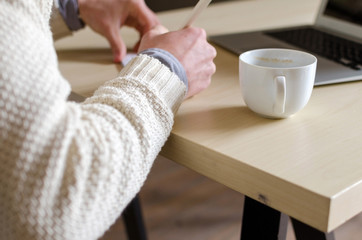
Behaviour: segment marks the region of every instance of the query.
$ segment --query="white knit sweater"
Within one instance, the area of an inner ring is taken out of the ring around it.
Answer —
[[[81,104],[65,101],[70,92],[70,86],[60,73],[49,26],[49,18],[52,4],[51,0],[0,0],[0,239],[67,239],[97,239],[107,230],[138,191],[144,182],[154,160],[170,133],[173,121],[173,117],[185,94],[185,85],[159,61],[146,56],[138,56],[120,72],[119,76],[100,87],[93,96]]]

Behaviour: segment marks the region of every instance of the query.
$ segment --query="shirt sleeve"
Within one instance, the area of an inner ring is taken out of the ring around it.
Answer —
[[[59,2],[59,11],[70,30],[75,31],[80,29],[84,27],[86,25],[85,24],[79,16],[78,0],[58,0]]]
[[[59,0],[53,0],[52,10],[51,13],[50,20],[49,22],[53,37],[54,40],[57,40],[64,37],[72,35],[73,31],[69,28],[60,12],[59,7]]]

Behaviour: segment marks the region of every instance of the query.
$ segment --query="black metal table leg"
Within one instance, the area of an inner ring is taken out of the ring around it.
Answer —
[[[253,240],[257,239],[270,240],[286,240],[287,225],[288,221],[288,216],[282,214],[278,211],[271,208],[257,201],[245,196],[244,208],[242,224],[241,236],[241,240]]]
[[[128,238],[130,240],[145,240],[147,239],[147,235],[145,226],[143,222],[141,207],[138,195],[130,202],[130,203],[126,208],[123,213],[122,216],[123,217],[127,232]]]
[[[244,210],[242,224],[241,236],[241,240],[252,240],[256,239],[275,240],[286,240],[287,226],[289,217],[286,215],[259,202],[248,197],[245,197]],[[322,232],[301,222],[297,220],[292,218],[292,224],[294,229],[295,235],[297,240],[335,240],[334,232],[326,233]]]
[[[305,240],[303,239],[312,240],[335,240],[335,237],[333,232],[329,233],[325,233],[320,231],[301,222],[297,220],[292,218],[292,222],[295,234],[297,240]]]

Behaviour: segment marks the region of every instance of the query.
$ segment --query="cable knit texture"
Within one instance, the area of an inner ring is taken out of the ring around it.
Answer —
[[[60,74],[49,25],[49,21],[52,5],[51,0],[0,0],[0,239],[67,239],[98,239],[107,230],[138,191],[144,182],[154,160],[167,138],[172,128],[174,114],[178,108],[185,94],[185,86],[175,74],[157,60],[144,55],[138,56],[129,63],[115,79],[109,81],[99,88],[94,95],[81,104],[66,101],[71,89],[68,83]]]

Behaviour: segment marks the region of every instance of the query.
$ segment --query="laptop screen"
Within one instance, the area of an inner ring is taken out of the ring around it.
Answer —
[[[325,15],[352,23],[360,25],[362,25],[362,1],[360,0],[329,0],[324,13]]]

